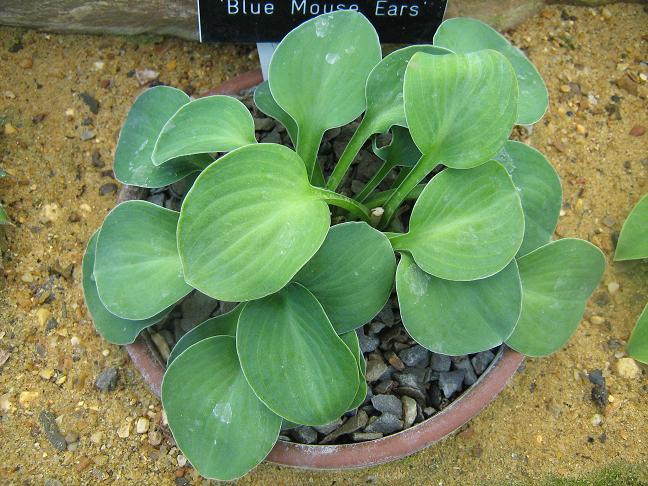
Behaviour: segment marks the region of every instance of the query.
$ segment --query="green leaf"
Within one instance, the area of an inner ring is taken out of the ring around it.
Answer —
[[[171,352],[168,358],[167,363],[169,364],[179,356],[183,352],[192,345],[207,338],[217,336],[235,336],[239,315],[244,305],[240,304],[229,312],[212,318],[205,321],[192,329],[178,340]]]
[[[363,122],[369,124],[372,128],[373,133],[380,133],[385,132],[394,125],[407,126],[403,101],[403,84],[407,66],[412,56],[418,52],[422,52],[433,55],[439,55],[452,54],[449,50],[429,45],[413,45],[394,51],[379,62],[370,73],[366,83],[366,101],[367,107]]]
[[[296,153],[285,147],[273,144],[256,144],[244,147],[225,155],[200,175],[187,195],[183,203],[178,230],[178,242],[186,281],[207,295],[220,300],[239,302],[260,298],[280,290],[316,252],[326,237],[330,223],[329,207],[322,199],[323,195],[310,185],[302,162]]]
[[[123,345],[133,343],[142,330],[164,319],[172,309],[170,307],[153,317],[145,320],[130,320],[121,318],[114,315],[107,310],[99,298],[93,272],[95,259],[96,244],[99,233],[97,230],[89,240],[82,262],[82,284],[85,302],[98,333],[105,339],[114,344]]]
[[[585,241],[576,239],[563,239],[548,244],[518,259],[518,263],[523,292],[523,305],[519,321],[512,335],[506,342],[512,348],[528,356],[544,356],[552,353],[564,345],[575,330],[582,317],[587,301],[601,279],[605,265],[605,259],[601,251],[593,245]]]
[[[392,289],[396,266],[395,258],[388,238],[364,222],[348,222],[331,227],[325,241],[315,255],[295,276],[294,281],[300,283],[313,293],[322,306],[336,331],[340,334],[353,330],[368,322],[379,313],[389,298]]]
[[[480,279],[496,274],[509,264],[520,247],[524,233],[524,216],[517,190],[503,166],[496,162],[490,161],[477,168],[466,170],[446,169],[432,179],[418,198],[411,215],[409,232],[390,238],[394,249],[410,252],[418,266],[431,275],[448,280],[466,281]]]
[[[524,239],[518,254],[518,258],[550,242],[556,227],[562,203],[562,190],[558,174],[542,153],[527,145],[516,141],[508,141],[496,158],[506,168],[519,192],[525,216],[525,230]]]
[[[152,156],[153,163],[159,166],[170,160],[180,157],[204,153],[227,152],[243,146],[256,143],[253,117],[245,105],[231,96],[215,95],[194,100],[182,106],[166,123],[162,129],[156,141]]]
[[[180,449],[200,475],[211,479],[232,480],[244,475],[262,461],[273,447],[278,437],[281,425],[281,418],[269,410],[257,397],[248,384],[241,370],[236,352],[235,338],[228,336],[215,336],[203,340],[193,345],[175,359],[166,372],[162,383],[161,394],[163,404],[173,436]]]
[[[254,92],[254,100],[255,104],[260,111],[280,122],[286,129],[293,143],[297,143],[298,128],[291,116],[282,109],[276,102],[271,93],[268,81],[265,81],[257,86]]]
[[[214,159],[206,154],[180,158],[169,162],[160,167],[156,167],[151,159],[155,143],[162,128],[172,115],[191,99],[183,92],[174,88],[163,86],[157,86],[143,92],[135,101],[121,130],[113,164],[116,178],[122,183],[150,188],[161,187],[179,181],[192,173],[202,171]]]
[[[97,242],[94,271],[98,293],[102,302],[110,312],[120,317],[133,320],[147,319],[161,312],[178,301],[192,290],[184,280],[176,243],[176,228],[179,214],[144,201],[127,201],[116,206],[107,216],[102,226]]]
[[[297,151],[305,162],[310,177],[314,172],[317,152],[323,134],[327,129],[342,126],[354,120],[366,109],[365,86],[370,72],[381,59],[381,49],[377,33],[371,23],[361,14],[346,10],[341,10],[330,14],[321,15],[302,24],[286,35],[273,54],[269,69],[269,83],[272,94],[277,103],[296,123],[298,130]]]
[[[453,54],[437,56],[417,52],[409,63],[405,74],[404,93],[405,112],[412,137],[421,152],[437,164],[443,164],[449,167],[465,169],[481,165],[495,156],[507,140],[514,124],[517,110],[518,89],[514,71],[506,58],[497,52],[488,50],[469,54]]]
[[[328,423],[340,416],[348,410],[357,392],[359,376],[356,361],[353,354],[335,332],[321,306],[313,295],[301,285],[293,283],[275,294],[262,299],[247,303],[240,316],[236,336],[237,348],[241,365],[248,382],[260,399],[273,411],[289,421],[307,425],[320,425]]]
[[[647,305],[640,316],[633,331],[626,347],[627,353],[635,359],[643,363],[648,364],[648,305]]]
[[[462,355],[484,351],[499,345],[509,338],[515,327],[520,314],[522,299],[522,291],[517,265],[514,260],[503,270],[488,278],[467,282],[459,282],[440,279],[422,271],[408,254],[403,254],[399,263],[396,280],[397,291],[403,324],[414,340],[431,351],[447,355]]]
[[[633,209],[624,223],[619,238],[613,260],[618,261],[648,258],[648,194],[646,194]]]
[[[349,410],[354,410],[364,403],[366,398],[368,389],[366,379],[366,362],[361,350],[357,334],[354,330],[340,335],[339,335],[339,336],[354,355],[358,368],[359,376],[358,387],[354,399],[349,407]]]
[[[414,167],[422,155],[420,151],[412,139],[408,129],[398,125],[394,125],[391,129],[392,135],[392,139],[389,145],[382,147],[378,147],[375,138],[373,142],[373,151],[379,158],[388,163],[393,167],[397,166]]]
[[[547,89],[542,78],[536,68],[519,49],[511,45],[507,39],[489,26],[477,20],[468,18],[455,18],[447,20],[441,24],[434,37],[434,44],[450,49],[458,53],[469,53],[486,49],[493,49],[504,55],[514,68],[519,85],[520,94],[518,104],[517,123],[525,125],[533,124],[542,118],[548,106],[548,96]]]

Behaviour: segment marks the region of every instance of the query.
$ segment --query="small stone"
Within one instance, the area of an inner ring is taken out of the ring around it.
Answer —
[[[404,372],[395,374],[394,378],[398,380],[401,385],[405,387],[421,388],[423,383],[425,382],[428,375],[427,370],[422,368],[407,368]]]
[[[365,427],[364,432],[379,432],[386,435],[402,430],[404,423],[399,417],[389,413],[383,413],[379,418],[370,424]]]
[[[149,444],[156,447],[160,445],[162,441],[163,437],[161,432],[156,428],[148,431],[148,440]]]
[[[646,127],[645,127],[641,125],[636,125],[630,130],[629,134],[634,137],[639,137],[643,136],[646,132]]]
[[[99,374],[95,382],[97,389],[103,392],[108,391],[112,391],[116,388],[118,381],[118,371],[116,367],[112,367],[105,370]]]
[[[187,464],[187,459],[183,454],[179,454],[176,459],[179,467],[185,467]]]
[[[395,369],[399,371],[403,371],[405,369],[405,365],[397,355],[392,351],[386,351],[385,355],[390,365],[394,367]]]
[[[36,315],[38,322],[40,326],[45,326],[51,315],[51,312],[46,308],[42,307],[37,311]]]
[[[370,353],[376,350],[380,343],[380,339],[375,336],[367,336],[364,332],[363,328],[359,328],[357,332],[358,337],[361,350],[364,353]]]
[[[570,86],[565,84],[564,84],[560,86],[560,91],[563,93],[569,93],[571,90]]]
[[[165,69],[168,71],[173,71],[176,69],[177,65],[177,61],[176,59],[172,59],[165,65]]]
[[[388,394],[398,385],[396,381],[390,380],[383,380],[373,387],[373,391],[377,394]]]
[[[396,396],[392,395],[376,395],[371,398],[371,402],[374,408],[382,413],[390,413],[398,417],[398,418],[402,418],[403,414],[403,406],[401,401]]]
[[[168,360],[170,353],[170,349],[168,344],[162,334],[158,333],[154,333],[151,335],[151,339],[155,345],[165,362]]]
[[[416,400],[408,396],[403,396],[401,399],[402,403],[402,407],[404,418],[404,428],[407,428],[413,425],[417,415],[417,405]]]
[[[42,411],[39,416],[39,420],[40,422],[46,437],[55,449],[62,452],[67,449],[67,443],[64,436],[62,435],[56,422],[56,416],[52,413],[48,411]]]
[[[320,443],[323,444],[331,443],[340,436],[355,432],[365,426],[368,421],[368,414],[363,410],[359,410],[355,416],[351,417],[340,427],[325,437]]]
[[[103,432],[99,431],[95,432],[90,435],[90,441],[95,444],[98,445],[102,443],[103,436]]]
[[[10,411],[12,407],[12,405],[9,399],[9,394],[5,394],[0,396],[0,413],[1,411],[3,415],[4,414]]]
[[[383,322],[386,326],[390,327],[395,324],[395,316],[390,302],[388,302],[384,308],[378,313],[377,319]]]
[[[105,196],[117,193],[118,188],[116,184],[111,182],[110,183],[106,183],[100,186],[99,191],[100,196]]]
[[[449,356],[444,355],[436,353],[431,353],[430,367],[433,371],[442,372],[449,371],[451,367],[451,360]]]
[[[405,365],[410,367],[419,365],[422,367],[427,367],[429,358],[429,351],[418,344],[414,346],[403,350],[399,353],[399,357]]]
[[[318,439],[318,435],[317,431],[313,428],[308,426],[302,426],[294,428],[290,432],[290,434],[295,441],[304,444],[312,444],[316,443]]]
[[[314,428],[320,433],[324,435],[328,435],[342,425],[343,422],[341,418],[324,425],[320,426],[315,426]]]
[[[63,483],[62,483],[58,480],[50,478],[46,478],[44,482],[44,486],[63,486]]]
[[[380,378],[389,368],[380,357],[372,356],[367,362],[366,380],[369,382],[374,382],[380,379]]]
[[[17,131],[17,129],[10,123],[6,123],[4,126],[3,131],[5,135],[12,135],[16,133]]]
[[[254,118],[254,123],[255,131],[262,131],[266,132],[270,131],[276,127],[276,123],[273,119],[265,117],[266,118]]]
[[[33,64],[33,58],[29,57],[26,58],[20,61],[20,66],[25,69],[29,69],[32,68]]]
[[[577,132],[580,134],[584,134],[586,133],[586,129],[583,125],[577,124],[576,127]]]
[[[69,432],[65,434],[65,442],[68,444],[72,444],[78,442],[80,437],[78,433],[76,432]]]
[[[634,379],[638,378],[641,374],[641,370],[635,361],[635,360],[629,357],[627,357],[619,360],[616,364],[616,370],[620,377],[627,379]]]
[[[122,425],[117,429],[117,436],[123,439],[130,437],[131,424],[130,423],[126,423]]]
[[[596,369],[588,373],[588,378],[591,383],[595,385],[605,385],[605,380],[600,369]]]
[[[354,432],[351,436],[353,442],[362,442],[379,439],[383,437],[383,434],[379,432]]]
[[[100,107],[100,103],[91,95],[87,93],[83,92],[78,94],[80,95],[79,96],[88,107],[93,114],[98,114]]]
[[[96,133],[94,131],[90,130],[85,130],[81,133],[80,138],[83,141],[88,141],[93,139],[96,137]]]
[[[603,417],[599,414],[594,414],[591,420],[592,425],[595,426],[599,426],[603,424]]]
[[[477,380],[477,376],[473,368],[469,358],[465,356],[460,357],[452,358],[454,369],[461,370],[465,371],[464,379],[464,383],[466,386],[470,386],[474,384]]]
[[[35,401],[39,396],[39,392],[33,391],[24,391],[19,394],[18,402],[25,407],[29,407],[33,401]]]
[[[135,70],[135,77],[140,85],[143,86],[155,80],[159,77],[159,72],[149,69],[144,69],[142,70]]]
[[[596,315],[592,315],[589,320],[592,324],[599,325],[605,323],[605,319],[603,317]]]
[[[102,168],[105,166],[105,162],[103,162],[101,158],[101,153],[96,150],[92,153],[91,157],[92,165],[96,168]]]
[[[52,368],[46,368],[39,371],[39,375],[42,379],[46,380],[50,380],[53,376],[55,372]]]
[[[144,417],[141,417],[137,419],[135,429],[137,434],[143,434],[147,432],[148,432],[150,423],[148,418]]]
[[[490,350],[478,353],[471,358],[471,362],[475,371],[477,375],[481,375],[488,367],[493,360],[495,356]]]
[[[619,283],[615,282],[611,282],[607,285],[608,291],[611,295],[612,294],[616,293],[620,288],[620,287]]]
[[[462,370],[455,370],[457,371],[442,372],[439,376],[439,385],[445,397],[448,398],[452,397],[453,395],[461,390],[463,384],[465,372]]]

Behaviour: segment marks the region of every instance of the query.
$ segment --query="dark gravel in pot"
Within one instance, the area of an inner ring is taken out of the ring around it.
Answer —
[[[351,411],[330,424],[316,427],[303,426],[282,430],[280,440],[311,444],[327,444],[360,442],[377,439],[404,430],[444,409],[455,400],[483,374],[495,357],[498,348],[471,355],[450,357],[433,353],[419,345],[409,336],[401,322],[397,299],[395,294],[374,320],[357,330],[361,348],[367,362],[368,395],[358,410]],[[195,290],[179,303],[166,320],[143,332],[143,337],[162,365],[176,342],[191,329],[209,318],[230,311],[236,304],[216,301]],[[382,163],[372,152],[369,144],[360,153],[340,191],[351,196],[358,193]],[[325,134],[318,157],[325,174],[329,174],[357,126],[355,122],[347,126],[330,130]],[[292,145],[284,127],[256,110],[249,92],[244,92],[240,98],[253,114],[258,141]],[[151,190],[147,199],[160,206],[179,211],[183,197],[195,179],[190,177],[170,186]],[[394,171],[378,190],[389,189],[396,175]],[[386,137],[381,143],[389,143]]]

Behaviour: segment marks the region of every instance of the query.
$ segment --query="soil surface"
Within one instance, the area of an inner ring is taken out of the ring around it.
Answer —
[[[93,330],[80,291],[80,264],[86,241],[115,202],[117,184],[111,176],[111,158],[119,128],[142,83],[155,78],[198,94],[257,64],[256,52],[247,47],[203,45],[159,38],[63,36],[0,27],[0,166],[12,175],[0,183],[0,197],[16,226],[7,229],[0,326],[0,484],[204,484],[174,445],[162,421],[160,402],[150,393],[122,349],[102,341]],[[610,264],[616,236],[629,210],[648,189],[648,13],[642,5],[618,4],[599,9],[554,6],[509,33],[516,44],[526,50],[549,84],[551,110],[527,140],[547,155],[562,176],[565,204],[557,232],[558,236],[586,238],[606,251],[609,266],[577,332],[564,349],[547,359],[530,359],[495,402],[459,434],[408,459],[371,469],[337,472],[302,471],[265,464],[241,480],[239,484],[422,484],[537,483],[551,476],[589,477],[590,473],[616,464],[631,469],[637,484],[648,484],[648,374],[644,368],[635,374],[623,366],[623,346],[648,296],[648,263]],[[117,380],[108,372],[96,388],[96,377],[111,367],[117,368]],[[601,484],[611,484],[618,475],[611,474]]]

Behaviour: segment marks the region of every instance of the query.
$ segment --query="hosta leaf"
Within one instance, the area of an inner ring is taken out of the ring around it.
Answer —
[[[357,392],[359,376],[357,364],[353,354],[335,332],[321,306],[312,294],[299,284],[293,283],[275,294],[246,304],[239,319],[236,339],[239,358],[248,382],[258,396],[270,409],[287,420],[301,424],[318,425],[329,423],[347,411]]]
[[[555,170],[547,160],[542,153],[527,145],[516,141],[508,141],[496,159],[506,168],[519,192],[525,216],[525,232],[523,242],[518,253],[518,258],[550,242],[556,227],[562,203],[562,190],[559,177]]]
[[[345,125],[359,116],[366,109],[365,86],[370,72],[381,59],[381,49],[377,33],[369,21],[361,14],[346,10],[342,10],[329,14],[321,15],[302,24],[288,34],[278,46],[272,58],[269,69],[269,83],[272,94],[279,106],[290,115],[298,127],[297,151],[304,160],[310,176],[313,172],[317,151],[323,134],[327,129]]]
[[[171,352],[167,361],[169,365],[178,356],[192,345],[207,338],[217,336],[235,336],[239,316],[242,309],[243,305],[239,305],[229,312],[209,319],[195,327],[187,333],[176,343]]]
[[[286,129],[293,143],[297,143],[298,128],[294,121],[276,102],[271,94],[268,81],[265,81],[257,86],[254,92],[254,101],[258,109],[265,114],[279,121]]]
[[[411,215],[409,232],[391,238],[392,244],[396,250],[403,250],[411,253],[416,263],[427,273],[448,280],[468,281],[487,277],[498,273],[513,259],[521,244],[524,232],[524,216],[519,196],[511,178],[502,165],[493,160],[481,166],[468,170],[446,169],[432,179],[418,198]]]
[[[587,300],[600,281],[605,265],[605,260],[601,251],[586,241],[575,239],[563,239],[548,244],[518,259],[518,263],[523,291],[523,305],[519,321],[511,337],[507,340],[507,344],[514,349],[528,356],[544,356],[552,353],[565,344],[576,328],[583,314]]]
[[[391,294],[396,267],[395,257],[387,237],[367,224],[360,222],[351,222],[332,226],[323,244],[314,256],[299,272],[294,279],[313,293],[322,306],[337,332],[341,334],[353,330],[370,321],[383,307]]]
[[[95,260],[94,272],[98,293],[102,302],[111,313],[123,318],[135,320],[148,319],[174,304],[192,290],[185,282],[176,243],[176,228],[179,214],[144,201],[127,201],[116,206],[106,217],[98,237]]]
[[[213,160],[208,154],[202,154],[181,158],[167,162],[163,167],[156,167],[151,159],[156,140],[165,123],[184,105],[190,101],[189,96],[177,89],[164,86],[158,86],[144,91],[136,100],[129,112],[120,134],[113,165],[116,178],[123,183],[150,188],[161,187],[178,181],[192,173],[201,171]]]
[[[505,269],[488,278],[466,282],[444,280],[425,273],[420,269],[409,255],[403,253],[398,267],[396,283],[401,315],[404,325],[410,335],[420,344],[433,352],[449,355],[461,355],[480,352],[501,344],[511,335],[520,315],[522,293],[519,274],[514,260]]]
[[[370,73],[366,83],[366,100],[367,106],[364,118],[371,125],[373,133],[385,132],[394,125],[407,126],[403,102],[403,85],[407,64],[416,52],[423,52],[434,55],[440,55],[451,54],[449,50],[429,45],[413,45],[394,51],[379,62]]]
[[[614,258],[617,261],[648,258],[648,194],[646,194],[633,209],[623,225],[618,241]]]
[[[260,463],[268,454],[277,440],[281,424],[281,418],[269,410],[257,397],[248,384],[241,370],[236,351],[235,338],[228,336],[215,336],[203,340],[193,345],[175,359],[166,372],[162,384],[161,393],[162,401],[174,439],[183,453],[201,475],[211,479],[230,480],[240,477]]]
[[[375,140],[373,143],[373,151],[379,158],[393,166],[400,166],[413,167],[421,157],[422,154],[412,139],[408,129],[398,125],[394,125],[391,130],[392,132],[392,139],[389,145],[382,147],[378,147]]]
[[[354,330],[340,335],[339,335],[339,336],[354,355],[358,368],[359,376],[358,387],[354,399],[349,407],[349,410],[353,410],[359,407],[365,401],[367,394],[366,369],[366,362],[361,350],[357,334]]]
[[[413,139],[422,153],[433,159],[435,163],[455,168],[469,168],[483,164],[496,155],[508,138],[515,121],[517,110],[518,89],[514,71],[504,56],[495,51],[488,50],[469,54],[453,54],[438,56],[417,52],[411,59],[406,70],[404,86],[404,102],[407,121]]]
[[[256,144],[247,146],[225,155],[200,175],[187,195],[183,204],[178,231],[178,241],[186,281],[205,294],[220,300],[239,302],[256,299],[274,293],[286,285],[303,265],[313,256],[326,237],[330,223],[330,212],[320,193],[310,185],[302,162],[296,153],[285,147],[273,144]]]
[[[166,309],[154,317],[144,320],[130,320],[121,318],[114,315],[107,310],[99,298],[93,273],[94,267],[97,237],[99,233],[95,232],[89,241],[83,258],[82,267],[83,279],[82,283],[85,302],[96,329],[103,338],[114,344],[123,345],[133,343],[142,330],[162,320],[170,312],[171,308]]]
[[[648,304],[644,309],[638,320],[629,340],[626,349],[627,353],[635,359],[644,363],[648,364]]]
[[[231,96],[215,95],[194,100],[182,106],[166,123],[162,129],[156,141],[152,156],[153,163],[158,166],[175,158],[196,154],[222,152],[227,152],[246,145],[256,143],[253,118],[244,104]]]
[[[548,95],[546,87],[542,78],[535,67],[519,49],[511,45],[507,39],[489,26],[477,20],[468,18],[454,18],[443,22],[434,36],[434,44],[450,49],[458,53],[468,53],[488,49],[496,50],[505,56],[514,68],[518,81],[520,94],[518,103],[517,123],[527,125],[535,123],[543,117],[548,105]]]

